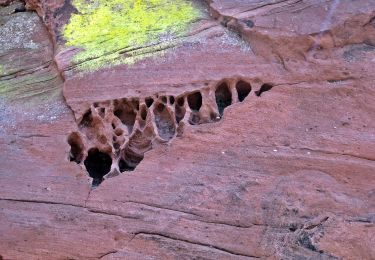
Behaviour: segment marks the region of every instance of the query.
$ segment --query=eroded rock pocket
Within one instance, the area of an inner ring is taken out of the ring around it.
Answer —
[[[252,88],[249,82],[242,80],[224,80],[217,83],[206,84],[202,89],[188,92],[178,96],[156,94],[152,96],[143,98],[126,98],[96,102],[83,114],[78,123],[78,131],[71,133],[67,140],[70,146],[69,160],[84,166],[92,180],[93,187],[97,186],[107,178],[119,175],[121,173],[134,171],[144,158],[146,152],[150,150],[155,142],[168,142],[181,135],[186,124],[195,125],[216,122],[222,118],[227,107],[236,102],[242,102],[250,95]],[[264,84],[256,94],[257,95],[272,88],[270,84]]]
[[[155,107],[153,113],[154,111],[155,125],[156,125],[159,136],[164,140],[169,140],[173,138],[175,134],[176,130],[176,124],[174,120],[173,113],[170,108],[169,108],[165,105],[162,102]]]
[[[273,87],[273,85],[271,84],[263,84],[258,91],[255,91],[256,96],[260,97],[262,94],[263,93],[268,91],[272,89]]]
[[[215,92],[215,97],[217,105],[218,110],[220,115],[222,116],[224,112],[224,109],[232,104],[232,95],[229,87],[227,83],[224,82],[218,86]]]
[[[241,102],[243,102],[245,99],[250,93],[252,89],[250,84],[249,83],[242,80],[241,80],[237,82],[236,87],[237,92],[238,96],[238,100]]]
[[[84,164],[88,172],[90,177],[93,178],[93,186],[97,186],[103,181],[103,177],[107,174],[108,174],[111,168],[112,162],[111,156],[105,153],[101,152],[96,148],[93,148],[88,151],[88,155],[85,160]]]

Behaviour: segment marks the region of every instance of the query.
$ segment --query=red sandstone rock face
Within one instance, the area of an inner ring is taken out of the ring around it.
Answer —
[[[27,7],[38,11],[52,36],[52,42],[42,23],[33,12],[13,13],[15,5],[0,9],[0,64],[6,64],[6,72],[0,75],[1,112],[0,203],[0,256],[4,259],[243,259],[259,258],[282,259],[374,259],[375,118],[374,64],[375,60],[375,7],[372,1],[262,1],[255,3],[248,1],[207,1],[207,19],[198,21],[184,44],[161,57],[142,61],[131,67],[123,65],[80,76],[71,64],[71,50],[64,47],[59,31],[74,10],[69,8],[69,1],[42,1],[27,1]],[[86,170],[94,177],[98,187],[91,189],[93,180]],[[60,93],[63,83],[64,99]],[[241,34],[240,38],[229,29]]]

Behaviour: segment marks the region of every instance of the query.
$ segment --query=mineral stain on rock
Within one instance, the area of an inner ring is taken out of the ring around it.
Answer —
[[[65,27],[63,31],[67,46],[74,46],[83,50],[74,57],[74,62],[81,63],[80,68],[84,70],[95,70],[100,68],[117,64],[130,64],[137,60],[141,59],[153,50],[157,51],[161,44],[171,44],[169,43],[163,43],[160,38],[164,35],[182,36],[188,30],[189,24],[199,16],[199,12],[190,2],[183,0],[130,0],[126,1],[120,0],[99,0],[92,2],[88,2],[84,0],[73,0],[72,2],[78,13],[72,15],[69,22]],[[143,53],[138,49],[147,47],[148,44],[153,46]]]

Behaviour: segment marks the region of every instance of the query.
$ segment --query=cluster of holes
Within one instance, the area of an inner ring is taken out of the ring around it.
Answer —
[[[82,117],[78,125],[79,131],[71,133],[68,138],[68,142],[71,148],[69,159],[79,164],[83,163],[89,175],[93,180],[92,185],[97,186],[107,177],[114,176],[126,171],[133,171],[143,159],[146,152],[151,149],[154,141],[167,142],[182,133],[183,129],[186,124],[194,125],[219,121],[224,115],[224,110],[235,102],[243,102],[251,92],[252,87],[246,80],[230,81],[224,80],[213,86],[208,86],[198,91],[189,92],[176,97],[171,95],[157,95],[143,99],[135,98],[127,98],[95,103],[91,107]],[[262,93],[271,89],[272,85],[264,84],[255,93],[259,98]]]

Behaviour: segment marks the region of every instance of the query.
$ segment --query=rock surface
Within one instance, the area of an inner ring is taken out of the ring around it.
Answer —
[[[0,259],[355,259],[375,259],[375,85],[375,6],[372,0],[346,1],[264,1],[226,0],[196,1],[203,16],[193,23],[181,44],[167,50],[161,55],[144,59],[132,65],[119,65],[82,74],[73,58],[78,49],[66,46],[61,30],[76,10],[70,1],[26,0],[27,12],[21,12],[23,4],[18,2],[0,1],[6,7],[0,7],[0,145],[2,152],[0,159]]]

